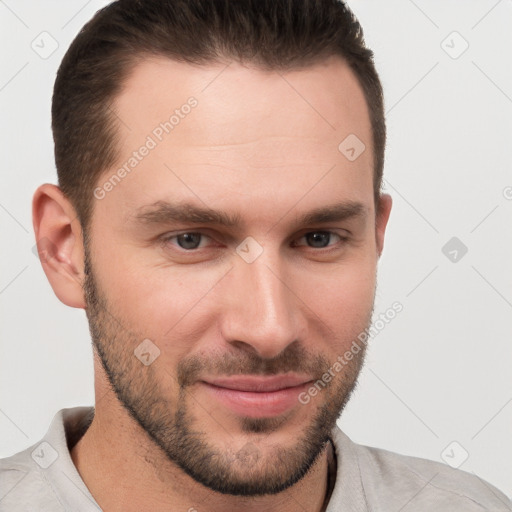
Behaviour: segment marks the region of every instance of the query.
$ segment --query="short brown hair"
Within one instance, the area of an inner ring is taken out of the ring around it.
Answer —
[[[110,107],[127,76],[140,59],[148,55],[164,56],[174,60],[196,64],[217,62],[227,58],[250,63],[268,70],[283,70],[298,69],[337,55],[345,60],[355,74],[363,90],[369,111],[373,137],[374,193],[376,205],[380,196],[386,135],[382,88],[373,60],[373,52],[366,47],[360,23],[341,0],[118,0],[101,9],[82,29],[70,46],[61,63],[54,86],[52,106],[52,125],[59,185],[74,207],[85,232],[88,228],[93,208],[93,190],[102,173],[112,166],[118,158],[117,129],[119,121]]]

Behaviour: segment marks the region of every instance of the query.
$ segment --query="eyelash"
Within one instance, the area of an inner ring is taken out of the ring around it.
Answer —
[[[298,238],[299,241],[308,235],[321,233],[324,234],[328,234],[339,238],[338,242],[334,244],[330,244],[325,247],[316,248],[308,245],[294,245],[294,247],[306,247],[310,249],[315,249],[319,251],[323,250],[326,251],[332,250],[338,244],[343,244],[349,241],[349,237],[329,230],[313,230],[305,233]],[[164,245],[170,244],[173,239],[177,239],[179,236],[188,234],[193,235],[199,235],[204,238],[213,240],[213,238],[203,233],[196,231],[185,231],[180,233],[165,235],[160,239]],[[171,244],[179,251],[185,253],[193,253],[198,252],[201,248],[186,249],[176,244]]]

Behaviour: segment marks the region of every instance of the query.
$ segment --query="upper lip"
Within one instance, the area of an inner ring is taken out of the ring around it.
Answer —
[[[221,377],[209,379],[202,379],[205,383],[219,387],[235,390],[250,392],[271,392],[302,385],[311,381],[311,377],[296,375],[298,374],[282,374],[273,376],[241,376]]]

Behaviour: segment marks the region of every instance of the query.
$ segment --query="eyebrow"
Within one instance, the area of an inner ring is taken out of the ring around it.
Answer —
[[[139,208],[134,215],[135,222],[146,225],[179,222],[190,224],[196,224],[217,225],[227,227],[235,227],[241,225],[242,216],[238,213],[232,214],[189,203],[173,203],[162,200]],[[300,225],[308,225],[342,221],[357,217],[366,217],[367,209],[361,202],[346,201],[317,208],[295,217],[295,224]]]
[[[238,214],[232,215],[205,207],[201,207],[190,203],[173,203],[166,201],[157,201],[151,205],[140,207],[135,215],[135,221],[144,224],[160,224],[172,222],[179,222],[197,224],[214,224],[229,227],[233,227],[240,224],[241,219]]]
[[[297,224],[304,224],[304,225],[325,223],[330,222],[338,222],[358,217],[362,218],[366,216],[367,208],[362,203],[350,201],[344,202],[317,208],[298,217],[296,219]]]

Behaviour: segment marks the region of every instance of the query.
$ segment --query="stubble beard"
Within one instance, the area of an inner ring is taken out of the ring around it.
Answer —
[[[87,306],[86,311],[93,344],[106,375],[120,403],[134,420],[163,452],[168,460],[205,487],[223,494],[248,497],[279,493],[295,484],[305,476],[318,458],[332,434],[337,420],[355,388],[364,360],[366,345],[321,392],[308,404],[300,407],[316,407],[315,412],[292,446],[273,445],[271,449],[263,449],[261,443],[262,435],[267,439],[286,422],[286,418],[240,418],[240,431],[248,439],[239,450],[217,448],[206,431],[202,431],[194,413],[195,400],[188,397],[195,378],[206,370],[221,375],[240,373],[269,375],[289,371],[303,372],[320,377],[331,364],[322,356],[312,356],[299,345],[294,343],[274,359],[265,360],[253,354],[242,353],[235,361],[232,355],[216,361],[191,357],[179,362],[176,376],[167,375],[177,380],[179,392],[175,405],[167,398],[175,393],[156,371],[158,365],[143,366],[132,352],[143,338],[131,331],[123,329],[113,315],[113,310],[96,282],[87,245],[85,244],[84,288]],[[372,318],[369,311],[367,326]]]

